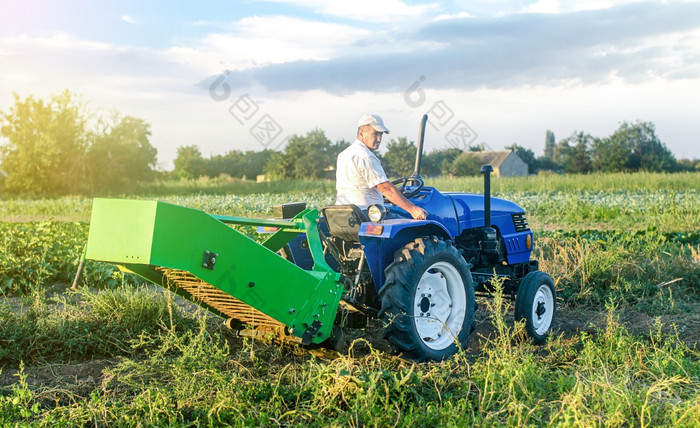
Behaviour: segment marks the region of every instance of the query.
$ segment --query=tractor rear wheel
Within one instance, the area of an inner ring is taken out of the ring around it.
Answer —
[[[529,273],[521,280],[516,297],[515,308],[515,321],[524,319],[527,334],[538,344],[543,344],[546,340],[548,332],[555,320],[556,312],[556,291],[551,277],[546,273],[539,271],[535,271]]]
[[[381,299],[381,308],[379,315],[385,324],[384,336],[407,360],[422,361],[428,360],[439,361],[449,357],[457,352],[459,346],[463,348],[467,347],[474,316],[475,302],[474,290],[469,266],[452,244],[434,237],[419,238],[395,253],[394,261],[385,270],[386,280],[379,292]]]

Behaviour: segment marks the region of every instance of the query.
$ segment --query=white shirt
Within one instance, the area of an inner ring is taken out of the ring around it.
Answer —
[[[365,210],[370,204],[378,204],[383,206],[384,197],[376,187],[380,183],[389,181],[377,156],[361,141],[356,140],[350,146],[338,155],[337,159],[336,182],[337,196],[336,205],[354,204]]]

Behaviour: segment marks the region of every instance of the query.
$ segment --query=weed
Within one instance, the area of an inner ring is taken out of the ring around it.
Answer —
[[[162,293],[147,289],[122,286],[115,290],[106,290],[96,293],[84,288],[56,298],[34,300],[34,304],[19,311],[3,310],[0,326],[0,340],[5,346],[0,347],[0,365],[16,364],[20,361],[57,363],[77,361],[92,358],[102,358],[132,353],[130,343],[141,334],[157,332],[166,328],[164,323],[168,316],[166,298]],[[192,323],[180,309],[173,313],[175,324],[182,328],[188,328]]]
[[[175,328],[167,328],[165,317],[161,328],[140,333],[129,341],[130,352],[123,353],[117,366],[105,370],[105,381],[82,399],[75,398],[65,405],[42,406],[28,385],[20,381],[2,403],[15,396],[27,412],[3,412],[5,424],[132,425],[136,422],[147,425],[257,426],[261,425],[350,426],[587,425],[692,426],[700,414],[698,352],[685,346],[671,327],[656,321],[646,337],[634,337],[618,322],[616,305],[609,304],[604,327],[571,337],[554,336],[540,349],[523,340],[522,325],[508,321],[512,309],[495,282],[495,297],[487,308],[495,330],[478,357],[462,352],[442,363],[412,364],[373,349],[363,338],[354,342],[347,354],[334,359],[321,359],[252,342],[233,346],[201,312],[191,324],[174,318]],[[108,309],[116,301],[141,300],[130,295],[105,297],[94,309],[108,318],[114,314]],[[124,319],[134,320],[144,304],[124,303]],[[135,292],[154,300],[150,291],[142,289]],[[48,317],[49,311],[37,316]]]
[[[4,396],[0,395],[0,424],[5,425],[17,420],[32,418],[40,414],[41,410],[38,403],[34,400],[34,394],[29,388],[27,381],[27,376],[24,370],[24,364],[20,361],[19,370],[17,374],[18,382],[13,385],[10,395]]]

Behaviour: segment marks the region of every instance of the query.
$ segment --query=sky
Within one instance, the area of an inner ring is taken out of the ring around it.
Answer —
[[[317,0],[213,1],[203,2],[123,0],[118,2],[78,0],[0,0],[0,110],[6,111],[14,104],[14,96],[47,98],[66,89],[81,96],[93,111],[116,111],[143,119],[151,125],[151,142],[158,150],[159,168],[170,169],[179,146],[197,145],[205,157],[233,150],[283,149],[289,137],[321,128],[332,141],[355,139],[357,121],[365,112],[382,115],[392,138],[404,136],[416,141],[421,115],[429,114],[424,150],[483,144],[496,151],[515,142],[542,156],[546,131],[551,129],[558,141],[580,131],[606,138],[624,122],[653,122],[658,137],[679,158],[700,158],[700,1],[514,0],[465,0],[439,1],[379,0],[333,1]]]

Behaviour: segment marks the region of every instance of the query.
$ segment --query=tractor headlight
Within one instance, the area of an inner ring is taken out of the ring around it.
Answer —
[[[381,205],[377,204],[373,204],[368,207],[368,213],[369,219],[373,222],[380,222],[384,217],[385,212],[383,207]]]

